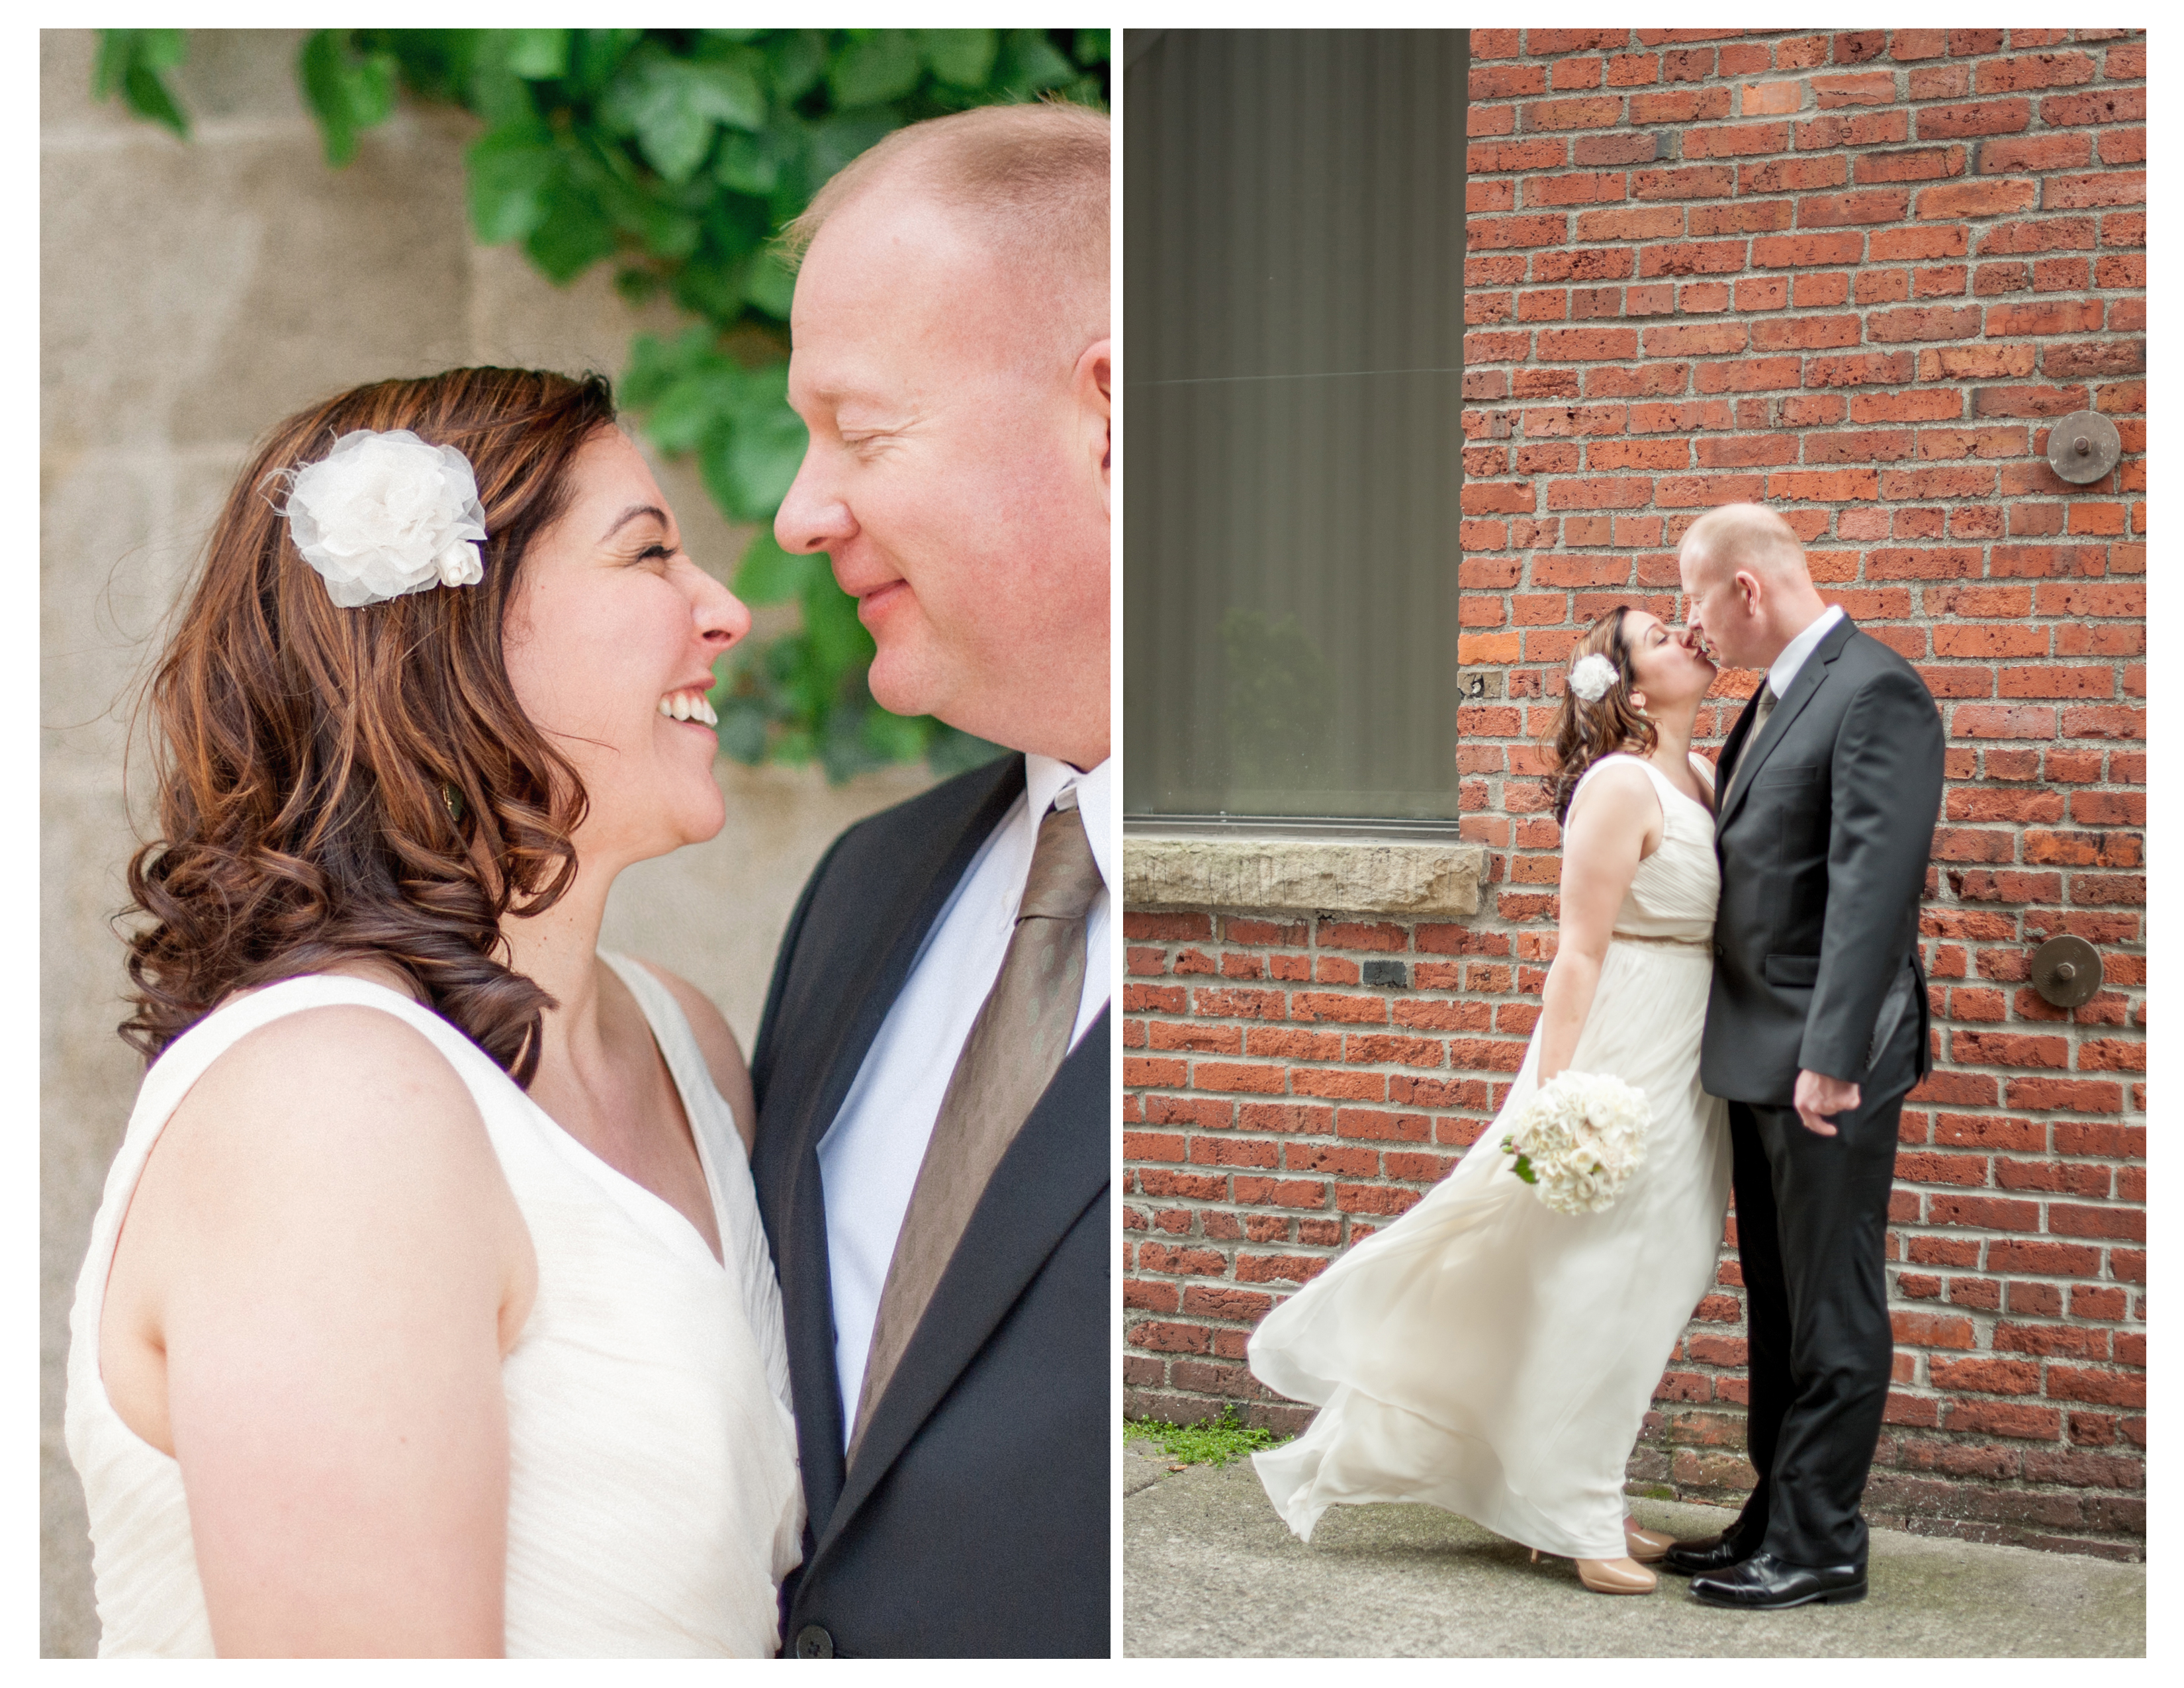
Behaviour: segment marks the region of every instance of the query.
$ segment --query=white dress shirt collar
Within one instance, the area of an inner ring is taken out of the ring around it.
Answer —
[[[1111,865],[1112,758],[1084,772],[1057,759],[1028,752],[1026,755],[1026,794],[1025,822],[1034,840],[1045,813],[1062,791],[1074,788],[1083,823],[1103,884],[1112,889],[1113,878]]]
[[[1767,683],[1778,702],[1786,695],[1787,689],[1809,656],[1830,628],[1845,618],[1845,612],[1840,604],[1831,605],[1789,643],[1769,668]]]

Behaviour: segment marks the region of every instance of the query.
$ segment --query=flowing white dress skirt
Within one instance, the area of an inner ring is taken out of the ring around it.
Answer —
[[[1731,1173],[1724,1106],[1700,1089],[1697,1054],[1711,974],[1710,949],[1694,944],[1618,939],[1608,946],[1595,1000],[1571,1064],[1578,1071],[1613,1074],[1644,1089],[1652,1111],[1645,1159],[1609,1211],[1570,1217],[1546,1209],[1497,1148],[1509,1120],[1536,1088],[1537,1031],[1501,1113],[1443,1183],[1388,1228],[1362,1241],[1262,1321],[1248,1347],[1251,1371],[1272,1390],[1322,1408],[1306,1435],[1254,1459],[1269,1497],[1294,1531],[1306,1540],[1329,1505],[1419,1501],[1453,1511],[1525,1545],[1559,1555],[1607,1559],[1624,1556],[1624,1467],[1656,1385],[1691,1315],[1713,1281]]]

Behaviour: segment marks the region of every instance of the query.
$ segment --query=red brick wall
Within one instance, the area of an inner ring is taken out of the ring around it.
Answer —
[[[1799,529],[1823,593],[1920,668],[1947,723],[1947,779],[1923,925],[1939,1067],[1905,1106],[1889,1255],[1899,1351],[1868,1512],[1912,1529],[2132,1556],[2144,1538],[2144,33],[2122,31],[1913,31],[1823,34],[1603,30],[1473,32],[1462,664],[1485,692],[1462,716],[1462,833],[1490,852],[1486,905],[1473,922],[1402,925],[1329,916],[1286,923],[1214,911],[1129,914],[1126,1046],[1128,1398],[1132,1412],[1192,1418],[1234,1398],[1264,1423],[1301,1423],[1240,1365],[1248,1330],[1273,1301],[1423,1194],[1484,1128],[1519,1061],[1552,949],[1559,859],[1535,744],[1577,630],[1618,601],[1680,616],[1674,549],[1695,514],[1730,499],[1763,499]],[[1751,1479],[1741,1449],[1741,1306],[1733,1251],[1663,1380],[1631,1478],[1692,1498],[1730,1499]],[[2126,444],[2119,471],[2084,487],[2055,478],[2042,456],[2051,420],[2085,408],[2109,415]],[[2104,989],[2075,1013],[2052,1009],[2025,983],[2031,951],[2064,931],[2101,950]],[[1700,730],[1716,743],[1757,677],[1725,674]]]

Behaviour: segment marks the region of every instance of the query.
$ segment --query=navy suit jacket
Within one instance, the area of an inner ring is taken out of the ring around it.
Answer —
[[[803,1565],[784,1588],[784,1650],[805,1656],[1105,1657],[1109,1652],[1111,1344],[1110,1012],[1104,1011],[1064,1062],[1000,1162],[867,1429],[855,1466],[846,1468],[818,1150],[931,926],[987,836],[1025,788],[1024,759],[1012,755],[956,777],[845,832],[816,867],[790,921],[777,960],[751,1067],[760,1108],[753,1175],[782,1287],[808,1518]]]

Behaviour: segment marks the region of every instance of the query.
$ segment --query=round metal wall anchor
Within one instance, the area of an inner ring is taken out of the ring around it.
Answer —
[[[2059,420],[2051,430],[2047,454],[2056,476],[2072,483],[2082,484],[2098,481],[2114,469],[2121,451],[2120,434],[2114,425],[2104,416],[2090,410],[2074,413]]]
[[[2061,935],[2048,940],[2034,953],[2031,963],[2031,979],[2036,992],[2050,1004],[2061,1008],[2074,1008],[2089,1001],[2102,983],[2103,972],[2099,954],[2089,942],[2074,935]]]

